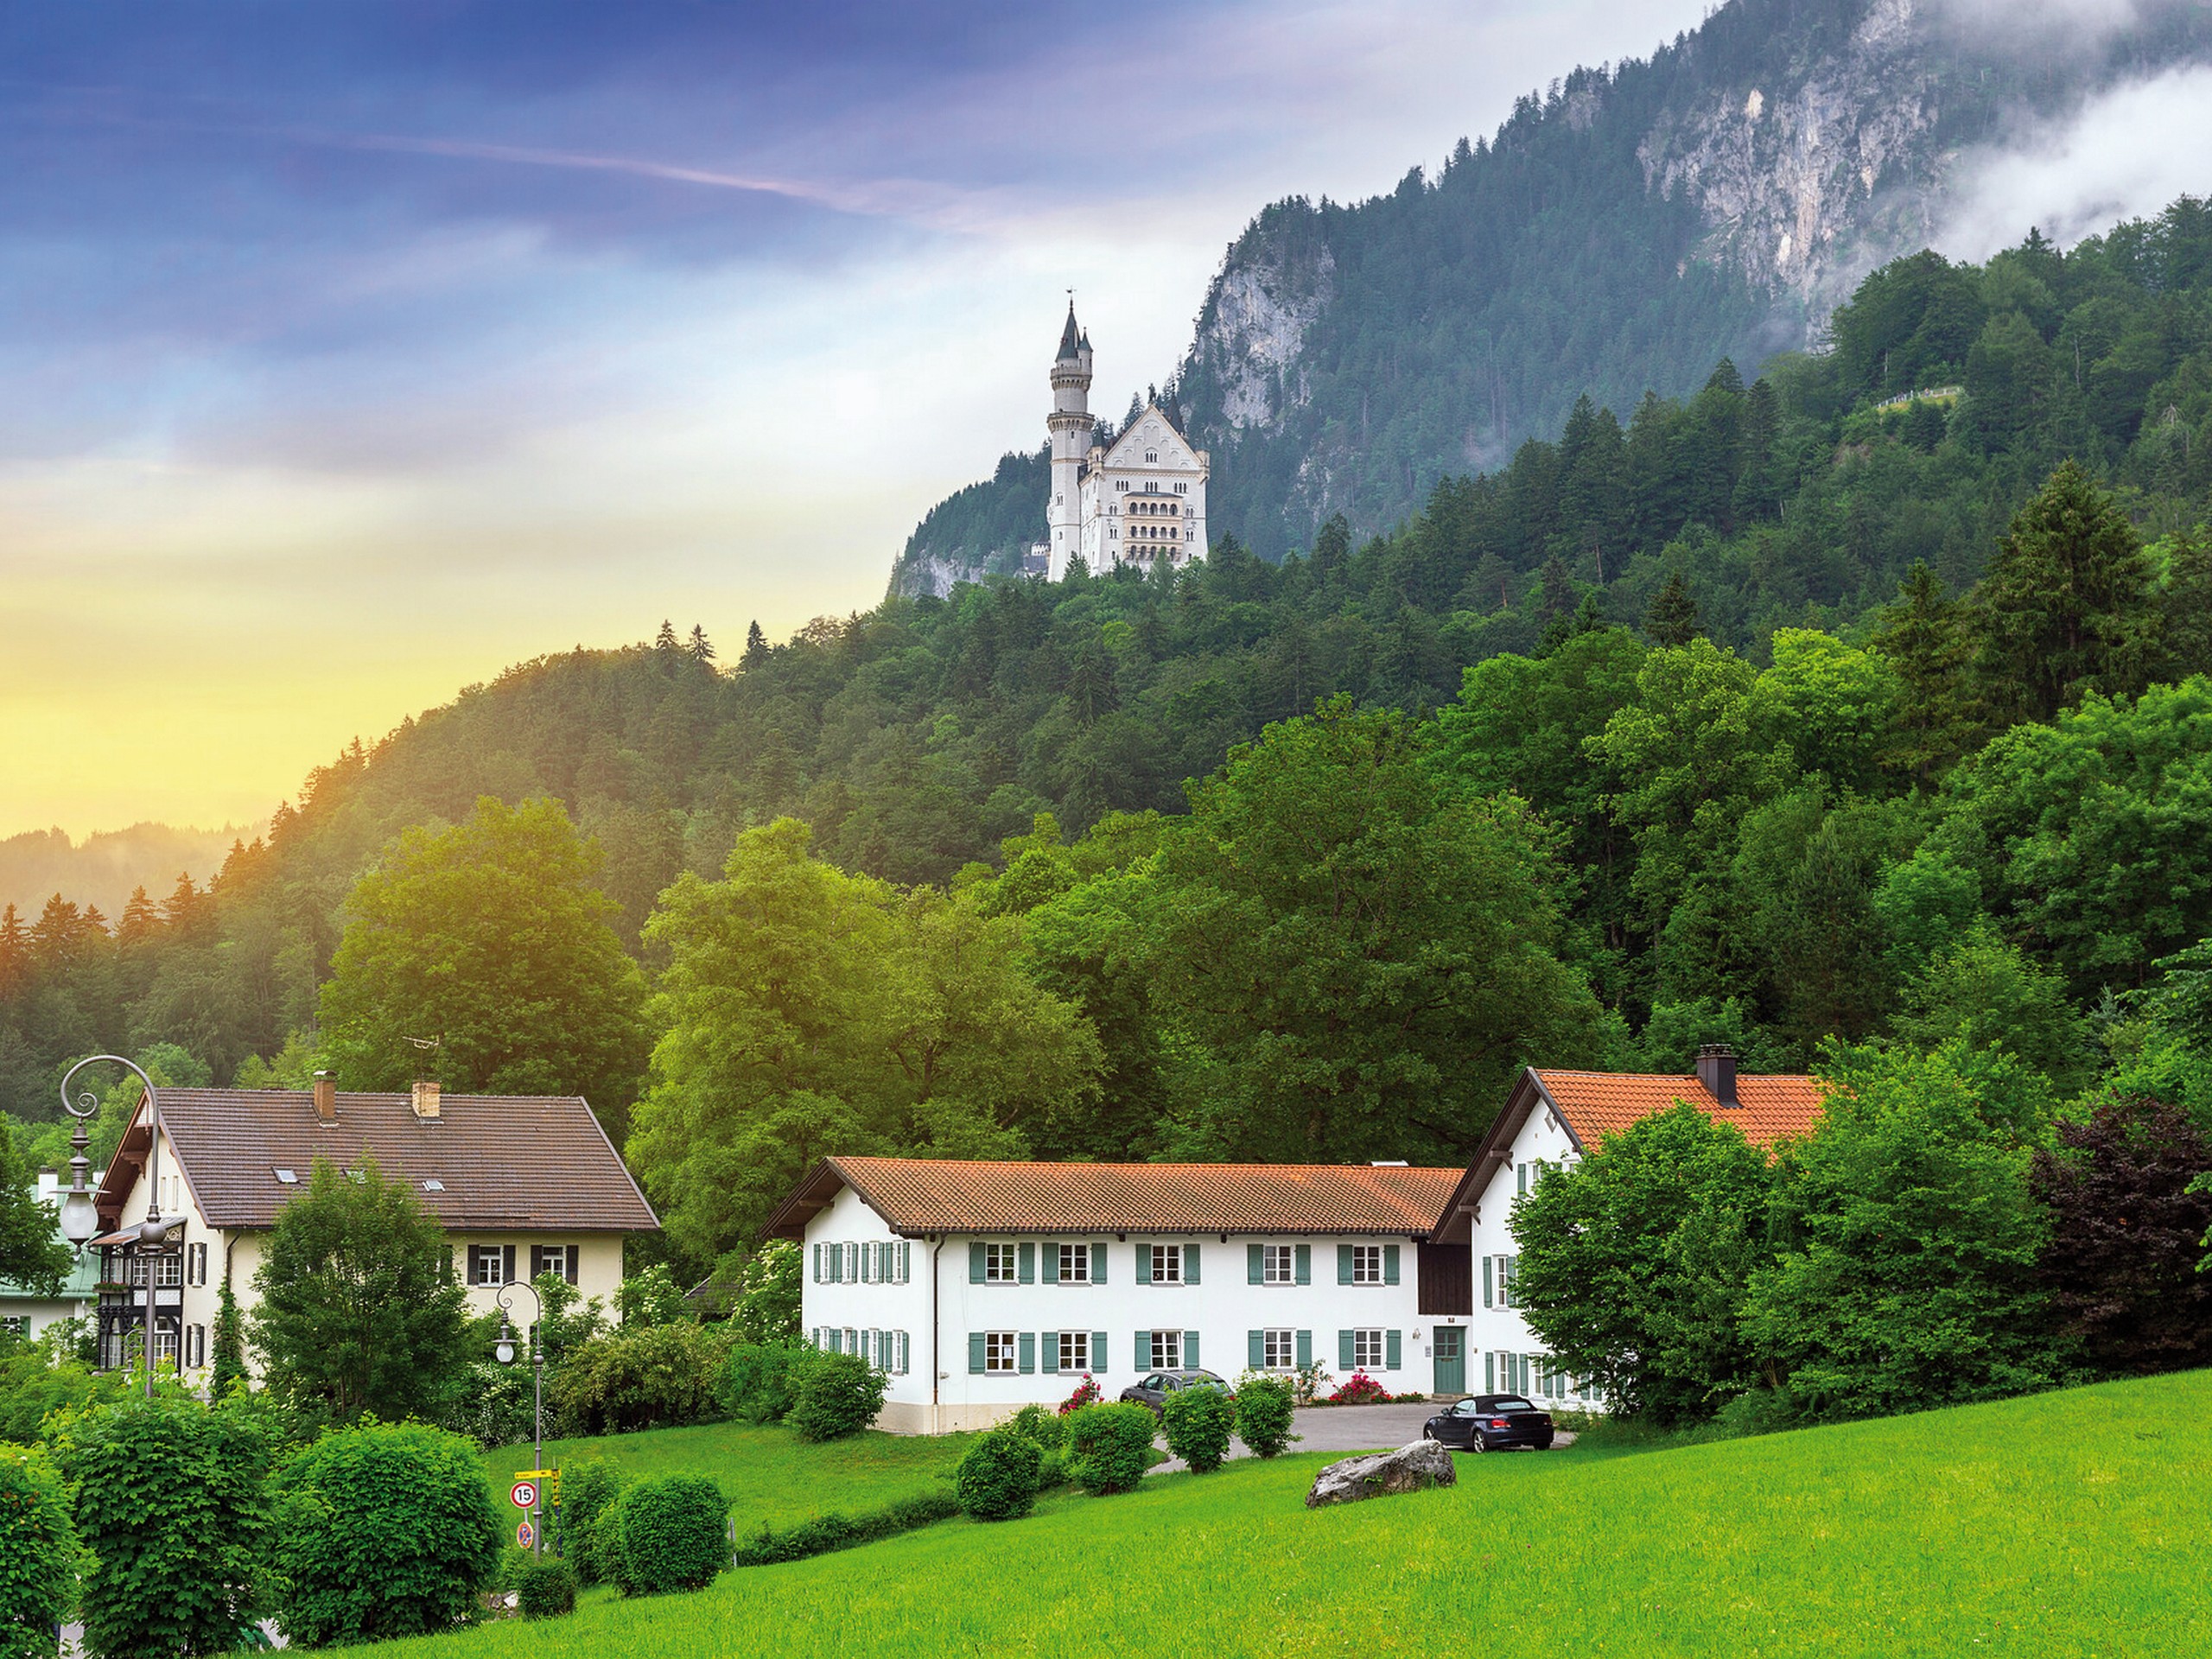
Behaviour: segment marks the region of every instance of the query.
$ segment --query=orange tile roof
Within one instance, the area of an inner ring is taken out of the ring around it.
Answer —
[[[1821,1113],[1825,1089],[1816,1078],[1800,1075],[1741,1075],[1736,1079],[1739,1105],[1725,1109],[1694,1074],[1681,1076],[1537,1070],[1533,1073],[1586,1149],[1643,1118],[1669,1109],[1678,1101],[1689,1103],[1719,1121],[1736,1124],[1754,1145],[1765,1146],[1808,1132]]]
[[[961,1161],[843,1156],[825,1160],[768,1224],[771,1235],[798,1237],[812,1214],[830,1200],[838,1182],[850,1185],[898,1231],[911,1234],[958,1232],[1358,1233],[1427,1236],[1462,1174],[1459,1170],[1395,1166],[1122,1164]]]

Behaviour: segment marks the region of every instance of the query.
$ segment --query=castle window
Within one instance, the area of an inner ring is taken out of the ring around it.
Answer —
[[[1153,464],[1157,463],[1159,456],[1156,451],[1147,450],[1145,458],[1147,464]]]
[[[1146,493],[1159,493],[1159,488],[1157,481],[1147,481],[1145,486]]]
[[[1179,494],[1187,493],[1188,488],[1187,483],[1179,481],[1174,486],[1175,492]]]

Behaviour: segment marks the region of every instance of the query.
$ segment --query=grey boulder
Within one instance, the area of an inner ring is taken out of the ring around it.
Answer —
[[[1423,1440],[1391,1451],[1366,1454],[1331,1464],[1320,1471],[1305,1500],[1308,1509],[1456,1484],[1456,1471],[1449,1451],[1440,1443]]]

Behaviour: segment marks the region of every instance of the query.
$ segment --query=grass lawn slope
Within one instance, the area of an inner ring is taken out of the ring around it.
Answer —
[[[566,1621],[495,1627],[397,1645],[391,1659],[773,1655],[1273,1656],[1539,1652],[1652,1656],[2171,1655],[2212,1652],[2203,1516],[2212,1470],[2212,1373],[2198,1373],[1784,1435],[1606,1458],[1567,1453],[1460,1458],[1459,1487],[1308,1514],[1300,1502],[1319,1457],[1233,1465],[1212,1477],[1158,1477],[1127,1497],[1058,1499],[1032,1520],[994,1527],[961,1522],[801,1564],[729,1572],[701,1595],[591,1604]]]
[[[545,1442],[547,1465],[573,1467],[587,1458],[604,1459],[635,1479],[681,1472],[711,1477],[730,1499],[741,1536],[767,1524],[781,1529],[825,1513],[858,1514],[937,1487],[954,1472],[970,1436],[915,1437],[870,1433],[842,1441],[814,1445],[785,1427],[719,1423],[606,1437]],[[531,1444],[487,1452],[484,1461],[503,1515],[512,1521],[506,1497],[515,1472],[532,1468]]]

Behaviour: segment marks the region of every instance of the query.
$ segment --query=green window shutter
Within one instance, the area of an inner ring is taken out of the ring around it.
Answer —
[[[1024,1332],[1018,1334],[1018,1370],[1024,1374],[1034,1373],[1037,1367],[1037,1336],[1035,1332]]]
[[[1393,1372],[1401,1370],[1402,1365],[1402,1332],[1391,1328],[1385,1332],[1385,1369]]]
[[[1199,1332],[1187,1331],[1183,1333],[1183,1364],[1186,1369],[1199,1369],[1202,1363],[1199,1353]]]
[[[1492,1258],[1487,1255],[1481,1258],[1482,1269],[1483,1306],[1486,1308],[1493,1306],[1492,1276]]]
[[[1150,1369],[1151,1343],[1151,1332],[1147,1331],[1139,1331],[1135,1333],[1133,1353],[1135,1367],[1141,1373]]]
[[[968,1340],[969,1349],[969,1359],[968,1369],[970,1374],[982,1374],[985,1370],[986,1357],[985,1337],[983,1333],[969,1333]]]
[[[1199,1246],[1195,1243],[1190,1243],[1184,1245],[1183,1254],[1184,1283],[1196,1286],[1199,1281]]]
[[[1105,1374],[1109,1369],[1109,1332],[1102,1331],[1091,1333],[1090,1370],[1098,1374]]]
[[[1265,1246],[1261,1243],[1249,1243],[1247,1249],[1248,1284],[1259,1285],[1264,1282],[1264,1265]]]
[[[1090,1265],[1090,1282],[1103,1284],[1108,1282],[1108,1243],[1101,1239],[1091,1245]]]
[[[1046,1332],[1039,1334],[1043,1351],[1040,1358],[1040,1370],[1046,1374],[1058,1374],[1060,1342],[1059,1332]]]
[[[1026,1284],[1036,1282],[1036,1246],[1031,1242],[1023,1242],[1017,1246],[1018,1268],[1018,1281]]]
[[[1400,1259],[1401,1247],[1395,1244],[1386,1244],[1383,1248],[1383,1279],[1386,1285],[1395,1286],[1401,1283]]]
[[[1484,1356],[1484,1392],[1496,1392],[1496,1353],[1487,1351]]]
[[[1522,1162],[1517,1166],[1518,1190],[1519,1194],[1525,1195],[1528,1190],[1528,1163]]]
[[[1295,1349],[1296,1363],[1301,1369],[1313,1365],[1313,1332],[1309,1330],[1298,1330],[1295,1334]]]
[[[1304,1286],[1311,1284],[1311,1245],[1301,1243],[1294,1247],[1294,1278],[1296,1285]]]
[[[904,1284],[911,1281],[911,1242],[902,1240],[897,1247],[898,1254],[897,1268],[898,1282]]]
[[[1150,1246],[1147,1241],[1139,1238],[1134,1244],[1135,1274],[1134,1282],[1138,1285],[1147,1285],[1152,1282]]]
[[[1524,1354],[1516,1357],[1516,1392],[1525,1395],[1529,1391],[1529,1357]]]
[[[1248,1368],[1255,1371],[1263,1368],[1265,1358],[1264,1332],[1258,1330],[1249,1330],[1248,1333]]]
[[[985,1281],[985,1259],[986,1246],[981,1242],[972,1242],[969,1246],[969,1283],[980,1284]]]
[[[1349,1329],[1338,1331],[1338,1369],[1348,1373],[1354,1369],[1354,1332]]]
[[[1337,1260],[1338,1268],[1337,1281],[1340,1286],[1351,1284],[1353,1281],[1353,1259],[1352,1246],[1340,1244],[1337,1248]]]

